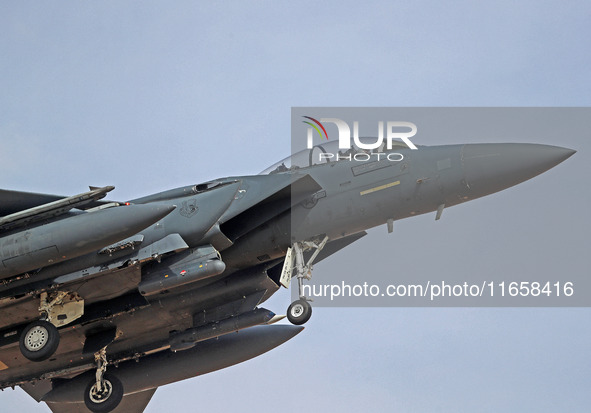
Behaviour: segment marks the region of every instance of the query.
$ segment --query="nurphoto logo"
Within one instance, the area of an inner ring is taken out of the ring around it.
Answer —
[[[329,141],[328,133],[323,123],[332,123],[338,128],[338,150],[336,154],[326,151],[318,153],[318,161],[335,161],[344,159],[362,161],[367,161],[377,156],[377,160],[385,158],[391,161],[400,161],[405,157],[399,153],[387,153],[384,151],[391,151],[395,145],[400,148],[400,144],[394,145],[393,140],[400,139],[406,146],[412,150],[418,149],[410,139],[417,134],[417,127],[414,123],[402,121],[378,121],[378,133],[376,138],[359,138],[359,121],[353,121],[353,134],[349,125],[344,120],[337,118],[322,118],[318,120],[309,116],[303,116],[306,120],[301,121],[308,125],[307,132],[307,149],[314,149],[313,139],[315,130],[321,140]]]

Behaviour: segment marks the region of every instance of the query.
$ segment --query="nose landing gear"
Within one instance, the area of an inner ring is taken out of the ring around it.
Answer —
[[[304,296],[304,280],[310,280],[312,275],[313,265],[314,261],[317,257],[328,241],[328,236],[326,236],[318,243],[310,241],[296,242],[289,248],[285,259],[280,281],[283,286],[288,288],[291,281],[293,271],[295,270],[298,286],[299,300],[294,301],[288,308],[287,313],[287,318],[292,324],[301,325],[307,322],[310,318],[312,314],[312,308],[309,302],[313,300]],[[307,262],[304,261],[304,251],[315,250]]]

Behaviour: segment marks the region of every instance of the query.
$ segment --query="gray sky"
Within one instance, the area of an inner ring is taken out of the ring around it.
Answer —
[[[0,187],[70,195],[81,192],[89,185],[116,185],[112,198],[126,199],[222,176],[256,173],[290,153],[290,108],[294,106],[589,106],[591,97],[591,57],[589,50],[591,7],[588,2],[494,2],[484,5],[469,1],[364,3],[350,2],[173,2],[77,2],[54,4],[22,1],[0,4]],[[381,411],[421,412],[496,411],[589,411],[591,379],[589,309],[497,309],[317,308],[304,333],[262,357],[228,369],[158,389],[146,413],[191,408],[213,412],[235,409],[261,412]],[[589,272],[589,148],[589,136],[557,136],[552,143],[579,150],[575,156],[544,175],[507,191],[445,211],[438,223],[429,215],[398,222],[393,235],[378,227],[355,248],[360,256],[390,257],[392,279],[398,271],[473,273],[487,271],[514,274],[516,278],[550,273],[562,278]],[[50,411],[19,390],[0,394],[2,412]],[[343,252],[315,267],[315,277],[340,268],[356,268],[352,254]],[[265,307],[282,314],[290,301],[289,292],[280,291]],[[367,272],[381,270],[379,265],[362,268]],[[519,141],[519,137],[508,136],[499,141]],[[446,143],[434,139],[421,144]]]

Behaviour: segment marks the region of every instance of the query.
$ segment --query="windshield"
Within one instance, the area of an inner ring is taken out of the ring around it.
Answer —
[[[305,149],[290,156],[270,166],[259,174],[262,175],[284,172],[326,163],[335,162],[329,154],[338,154],[344,157],[350,155],[357,153],[382,153],[392,151],[386,149],[385,143],[378,148],[373,150],[360,149],[353,144],[352,148],[347,150],[339,149],[339,140],[333,140],[328,142],[314,146],[312,149]],[[407,149],[408,147],[402,142],[392,141],[393,150]],[[363,143],[375,143],[378,138],[372,137],[360,137],[359,140]],[[321,156],[322,153],[327,154],[326,156]]]

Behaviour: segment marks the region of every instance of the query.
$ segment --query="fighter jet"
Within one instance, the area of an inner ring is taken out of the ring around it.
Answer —
[[[56,413],[81,412],[142,412],[159,386],[218,370],[263,354],[296,336],[313,311],[302,290],[312,271],[312,265],[363,237],[369,228],[385,224],[391,232],[394,221],[427,213],[441,219],[444,209],[511,187],[550,169],[575,154],[574,150],[548,145],[503,143],[408,147],[405,143],[369,149],[354,146],[343,152],[336,140],[301,151],[275,164],[259,175],[229,177],[120,202],[102,200],[114,187],[92,188],[87,192],[70,197],[0,190],[0,388],[19,386]],[[283,318],[260,305],[294,278],[300,297],[287,308],[287,319],[294,325],[270,325]]]

